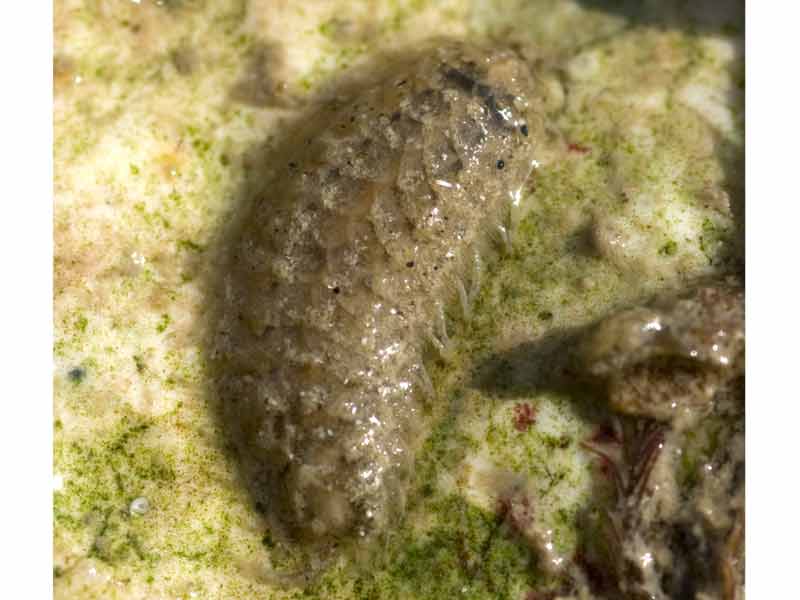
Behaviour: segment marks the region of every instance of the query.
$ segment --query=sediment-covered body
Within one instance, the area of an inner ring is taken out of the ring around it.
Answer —
[[[538,112],[533,82],[525,65],[510,51],[488,51],[450,42],[426,49],[398,66],[377,85],[323,107],[308,123],[265,194],[258,199],[231,248],[216,350],[224,369],[222,401],[243,461],[256,480],[256,492],[272,517],[295,539],[319,543],[381,531],[401,511],[415,446],[420,437],[420,401],[428,384],[422,357],[427,346],[447,345],[443,309],[449,301],[467,308],[477,285],[478,268],[491,238],[507,236],[508,217],[535,162],[535,151],[543,136],[543,119]]]

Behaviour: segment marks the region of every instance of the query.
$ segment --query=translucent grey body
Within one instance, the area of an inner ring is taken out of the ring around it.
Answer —
[[[259,483],[256,490],[271,517],[294,539],[318,544],[382,531],[402,510],[414,451],[421,436],[419,403],[427,383],[423,360],[426,345],[446,345],[442,306],[459,297],[466,308],[477,285],[474,269],[494,231],[502,230],[533,164],[534,144],[542,139],[542,119],[534,113],[533,83],[525,65],[510,51],[487,51],[450,43],[423,52],[392,71],[380,84],[322,108],[305,129],[265,195],[255,204],[231,250],[217,351],[224,364],[223,403],[242,457]]]

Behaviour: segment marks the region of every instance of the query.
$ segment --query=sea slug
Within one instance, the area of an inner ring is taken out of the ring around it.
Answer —
[[[221,316],[216,331],[215,353],[225,373],[220,379],[221,401],[242,461],[248,464],[259,502],[290,539],[311,545],[331,545],[380,533],[402,514],[415,449],[421,437],[421,402],[431,386],[424,367],[426,352],[446,352],[449,343],[444,309],[450,306],[469,313],[483,261],[497,248],[508,244],[511,216],[546,135],[538,88],[525,63],[511,51],[487,49],[454,42],[441,42],[398,62],[378,84],[323,105],[301,130],[265,192],[256,198],[230,248],[225,270]]]

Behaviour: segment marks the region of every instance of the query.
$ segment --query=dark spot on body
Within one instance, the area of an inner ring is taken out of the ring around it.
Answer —
[[[444,74],[446,79],[453,83],[465,91],[472,92],[477,84],[477,82],[474,78],[459,70],[454,68],[449,68]]]
[[[410,261],[406,262],[406,267],[410,268],[414,267],[414,261]]]
[[[449,68],[444,74],[445,78],[450,81],[463,90],[478,96],[483,99],[485,104],[493,118],[500,126],[507,127],[506,120],[500,109],[495,95],[489,86],[478,82],[475,78],[464,72],[454,68]]]

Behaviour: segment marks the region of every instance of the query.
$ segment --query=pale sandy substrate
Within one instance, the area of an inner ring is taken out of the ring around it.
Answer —
[[[203,349],[208,303],[203,283],[213,267],[213,239],[242,198],[240,191],[269,168],[252,160],[258,145],[280,134],[281,126],[340,71],[385,47],[399,48],[431,35],[464,36],[487,32],[517,44],[528,57],[556,73],[542,82],[555,91],[554,122],[560,133],[527,200],[532,214],[521,224],[514,254],[494,271],[486,286],[471,337],[462,341],[461,359],[440,385],[459,408],[448,427],[467,442],[458,467],[435,475],[436,495],[463,497],[468,505],[490,509],[495,499],[485,483],[502,468],[530,486],[541,502],[541,519],[556,529],[556,544],[565,555],[574,541],[567,515],[586,499],[586,461],[574,448],[559,449],[553,440],[579,438],[590,425],[577,415],[576,399],[536,388],[544,339],[587,323],[617,306],[699,275],[727,271],[740,255],[741,232],[735,209],[741,201],[743,59],[740,34],[725,15],[697,15],[701,25],[690,30],[682,17],[663,8],[669,27],[634,26],[623,16],[572,2],[411,2],[165,1],[118,2],[63,0],[55,6],[55,169],[54,572],[56,598],[267,598],[284,596],[263,576],[270,562],[263,523],[250,505],[224,449],[224,438],[209,408],[209,384]],[[466,383],[477,364],[505,356],[504,386]],[[514,407],[519,401],[539,406],[538,424],[522,435],[513,428]],[[423,535],[444,518],[433,509],[417,511],[409,524]],[[344,570],[330,578],[328,596],[352,597]],[[414,595],[414,585],[401,589],[387,576],[383,585],[400,595]],[[130,514],[132,500],[147,498],[146,514]],[[524,592],[525,577],[512,573],[509,586]]]

